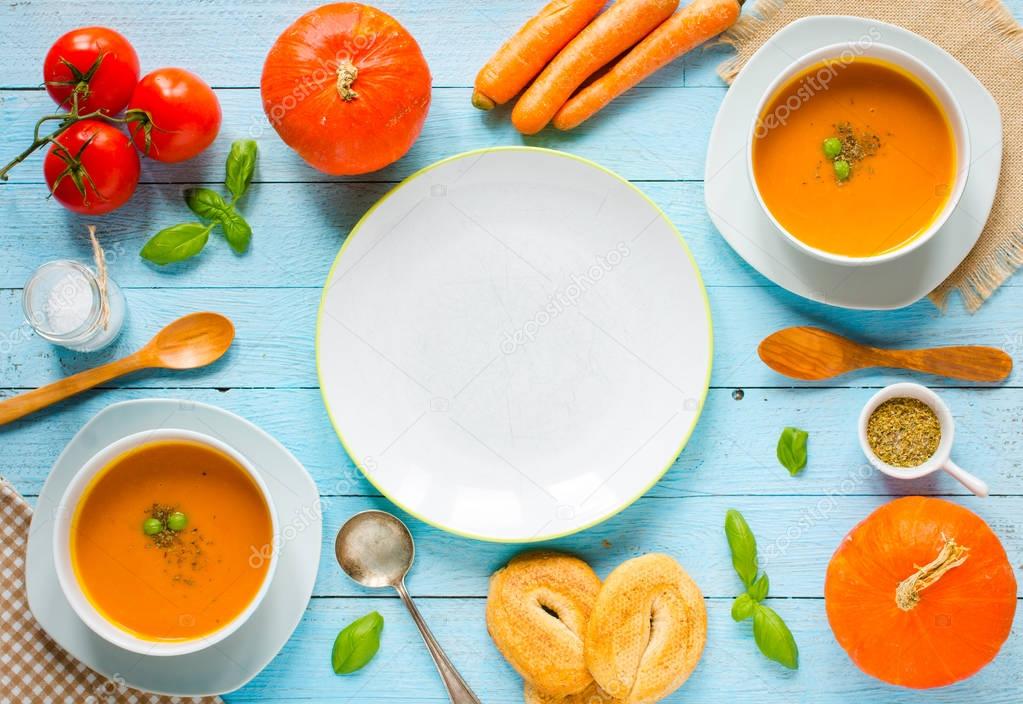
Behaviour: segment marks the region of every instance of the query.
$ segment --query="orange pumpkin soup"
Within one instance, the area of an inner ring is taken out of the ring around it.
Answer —
[[[218,630],[244,611],[259,591],[268,570],[273,528],[268,506],[255,482],[232,458],[206,445],[187,441],[162,441],[142,445],[116,458],[94,478],[83,494],[72,522],[70,546],[75,574],[86,597],[109,622],[143,639],[169,641],[194,639]]]
[[[837,255],[863,258],[891,252],[913,241],[931,225],[947,203],[956,179],[956,146],[949,122],[933,94],[917,79],[891,63],[860,56],[850,60],[830,60],[809,67],[778,90],[759,117],[752,152],[754,179],[767,208],[789,233],[809,246]]]

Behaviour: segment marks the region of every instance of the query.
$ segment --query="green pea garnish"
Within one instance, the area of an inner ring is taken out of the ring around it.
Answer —
[[[826,157],[830,159],[835,159],[842,153],[842,141],[836,137],[832,136],[824,140],[823,145],[823,151]]]
[[[144,534],[151,536],[160,533],[164,527],[162,522],[155,518],[149,518],[144,521],[142,526]]]
[[[188,522],[187,517],[183,512],[175,511],[168,516],[167,521],[167,526],[171,531],[179,532],[185,528]]]
[[[835,161],[833,166],[836,178],[841,182],[846,180],[850,177],[851,169],[849,162],[841,159]]]

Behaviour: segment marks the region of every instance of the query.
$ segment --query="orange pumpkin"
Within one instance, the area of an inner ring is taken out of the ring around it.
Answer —
[[[411,147],[421,131],[430,103],[431,78],[428,66],[416,40],[389,14],[359,3],[338,3],[322,6],[302,16],[281,34],[266,57],[261,80],[261,91],[265,115],[283,140],[314,168],[332,175],[354,175],[378,170],[401,158]]]
[[[830,625],[840,645],[862,671],[888,683],[914,688],[941,687],[969,677],[990,662],[1008,637],[1016,608],[1016,579],[1000,541],[983,520],[968,509],[938,498],[908,497],[892,501],[874,512],[847,535],[829,563],[825,585],[826,609]]]

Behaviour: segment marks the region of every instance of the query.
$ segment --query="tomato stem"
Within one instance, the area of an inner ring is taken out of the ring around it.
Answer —
[[[71,73],[71,80],[65,81],[47,81],[46,86],[71,86],[72,90],[68,97],[61,103],[61,107],[70,99],[72,103],[71,110],[77,112],[79,97],[87,98],[91,90],[90,84],[106,55],[104,52],[98,56],[88,70],[84,73],[63,56],[58,59]]]
[[[73,155],[62,145],[50,139],[56,146],[56,154],[65,164],[65,168],[55,180],[51,187],[51,196],[55,193],[60,183],[66,178],[70,178],[83,199],[83,204],[88,204],[88,193],[86,185],[92,186],[93,191],[103,200],[107,200],[99,191],[92,177],[83,166],[81,160],[82,155],[95,138],[95,133],[82,144],[77,153]]]
[[[98,110],[82,115],[78,114],[77,96],[74,96],[71,112],[46,115],[39,119],[34,128],[32,144],[12,160],[0,169],[0,181],[7,181],[11,170],[26,159],[39,148],[53,141],[57,137],[78,122],[89,119],[98,119],[117,124],[124,124],[128,122],[127,118],[112,117]],[[45,122],[59,120],[60,124],[54,131],[44,136],[39,136]]]

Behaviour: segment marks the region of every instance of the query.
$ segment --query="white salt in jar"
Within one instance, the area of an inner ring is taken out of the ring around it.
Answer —
[[[125,314],[125,301],[121,289],[108,277],[106,284],[108,308],[105,316],[103,310],[100,283],[92,269],[78,262],[69,260],[57,260],[43,265],[36,270],[26,285],[23,294],[23,308],[27,320],[37,334],[55,344],[75,351],[90,352],[104,348],[117,337],[123,325]]]

